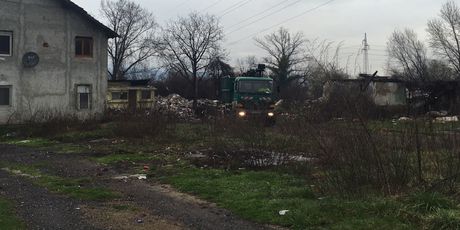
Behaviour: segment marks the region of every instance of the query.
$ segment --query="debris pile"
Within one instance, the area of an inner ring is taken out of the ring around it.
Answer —
[[[158,97],[156,101],[156,110],[157,110],[165,114],[168,114],[173,115],[180,119],[189,119],[194,117],[193,108],[192,110],[193,104],[193,102],[186,99],[177,94],[173,94],[166,97]]]
[[[193,100],[188,100],[176,94],[173,94],[166,97],[158,97],[156,101],[156,110],[165,114],[172,115],[180,119],[185,120],[191,120],[206,117],[214,114],[220,110],[219,101],[215,100],[201,99],[197,101],[197,113],[195,114],[193,110]]]

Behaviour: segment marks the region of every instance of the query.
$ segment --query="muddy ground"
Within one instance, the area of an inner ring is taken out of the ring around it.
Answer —
[[[68,178],[90,178],[95,185],[110,189],[120,194],[119,198],[110,201],[102,202],[77,200],[50,192],[45,188],[35,185],[29,178],[2,170],[0,172],[0,195],[14,202],[18,216],[24,220],[28,229],[273,229],[274,227],[256,224],[239,218],[228,211],[220,208],[213,204],[176,191],[169,186],[158,183],[154,181],[120,177],[126,173],[122,169],[98,164],[90,160],[91,155],[85,154],[65,154],[65,155],[8,145],[0,145],[0,158],[2,162],[25,165],[36,164],[45,165],[40,169],[46,173]]]

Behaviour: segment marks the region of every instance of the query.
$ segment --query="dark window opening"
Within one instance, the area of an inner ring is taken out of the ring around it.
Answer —
[[[77,57],[93,57],[93,39],[89,37],[76,37],[75,42],[75,52]]]
[[[82,110],[89,109],[90,109],[91,105],[91,93],[90,86],[79,86],[77,87],[78,105],[78,109]]]
[[[10,32],[1,32],[0,30],[0,55],[3,56],[11,56],[12,54],[12,33]]]
[[[152,99],[152,95],[151,91],[142,91],[142,93],[141,97],[143,100],[147,100]]]
[[[80,93],[80,109],[89,109],[89,93]]]
[[[11,101],[10,99],[11,95],[10,91],[10,87],[0,86],[0,106],[9,106]]]
[[[112,100],[128,100],[128,92],[112,92]]]

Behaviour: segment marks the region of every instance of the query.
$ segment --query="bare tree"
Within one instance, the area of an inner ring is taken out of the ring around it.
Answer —
[[[154,36],[157,26],[156,22],[152,13],[143,8],[138,4],[129,0],[103,0],[101,3],[101,9],[102,13],[112,30],[116,32],[120,37],[110,40],[108,50],[112,67],[109,73],[111,79],[115,80],[124,79],[126,74],[133,68],[152,57],[156,54],[155,50],[156,44]]]
[[[456,3],[451,1],[444,4],[441,10],[439,19],[434,19],[429,21],[427,30],[430,35],[430,46],[434,49],[435,53],[444,59],[446,59],[454,69],[459,76],[460,74],[460,9]]]
[[[197,109],[198,89],[198,84],[208,72],[208,67],[214,57],[218,56],[223,38],[223,30],[217,17],[209,15],[204,15],[194,12],[185,17],[180,17],[173,21],[169,22],[163,30],[161,57],[170,70],[178,74],[182,77],[188,80],[194,89],[193,106],[195,110]]]
[[[328,80],[346,78],[347,75],[341,66],[339,60],[342,43],[338,43],[330,41],[314,39],[306,41],[305,46],[305,57],[306,61],[302,69],[304,71],[300,74],[301,78],[300,84],[308,86],[309,96],[316,99],[322,96],[323,92],[323,86]]]
[[[297,71],[296,66],[304,62],[305,61],[303,44],[304,45],[306,41],[302,33],[291,34],[287,29],[281,27],[280,29],[273,33],[265,36],[263,39],[257,38],[255,39],[256,45],[263,49],[269,56],[265,58],[265,62],[269,65],[267,67],[271,70],[274,76],[274,80],[281,89],[292,80],[295,72]]]
[[[258,58],[257,57],[253,55],[250,55],[242,58],[238,58],[237,61],[238,74],[243,74],[256,67],[259,62]]]
[[[402,74],[402,76],[408,79],[418,81],[426,81],[430,79],[428,68],[427,50],[425,46],[422,42],[418,40],[416,33],[412,30],[408,29],[403,30],[405,31],[394,31],[387,43],[387,47],[390,59],[396,59],[395,66],[390,67],[395,72]]]

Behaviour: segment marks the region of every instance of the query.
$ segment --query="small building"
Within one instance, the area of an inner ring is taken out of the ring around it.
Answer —
[[[23,122],[34,118],[47,117],[53,114],[62,116],[73,115],[82,119],[99,115],[104,112],[107,86],[107,75],[108,57],[107,53],[108,39],[116,37],[116,33],[95,19],[79,6],[69,0],[0,0],[0,123],[13,122]]]
[[[401,80],[387,77],[376,77],[371,80],[365,78],[353,79],[340,79],[332,80],[325,85],[324,92],[325,96],[328,97],[332,90],[337,90],[337,88],[346,88],[350,92],[358,93],[360,92],[366,95],[368,95],[375,105],[380,106],[407,106],[407,101],[406,82]]]
[[[144,110],[149,110],[153,108],[155,103],[155,88],[149,85],[150,80],[113,80],[108,82],[107,101],[107,105],[108,109],[113,110],[127,110],[131,111]]]
[[[451,114],[456,114],[460,113],[460,81],[456,80],[415,81],[408,81],[390,77],[373,77],[362,75],[357,79],[338,79],[327,82],[324,87],[323,99],[327,99],[338,95],[337,92],[341,93],[358,94],[367,95],[375,105],[383,107],[391,107],[404,108],[408,114],[424,114],[433,111],[444,111]]]

